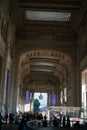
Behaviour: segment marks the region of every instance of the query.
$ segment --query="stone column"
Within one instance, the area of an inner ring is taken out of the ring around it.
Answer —
[[[32,91],[30,89],[30,103],[31,105],[32,97]]]
[[[9,106],[8,105],[9,99],[8,99],[10,92],[10,87],[9,89],[10,85],[10,64],[11,60],[10,55],[10,45],[8,43],[7,51],[8,49],[7,54],[7,59],[6,68],[6,72],[5,76],[6,74],[5,85],[5,94],[4,92],[5,96],[5,108],[8,113]]]
[[[80,78],[80,71],[79,66],[75,65],[74,64],[72,71],[72,80],[71,93],[71,103],[74,107],[75,106],[79,107],[81,104],[80,105],[81,99],[81,91]]]
[[[32,90],[30,93],[30,111],[32,111],[33,113],[34,109],[34,92]]]
[[[14,65],[15,59],[13,59],[12,64],[11,70],[10,74],[11,72],[10,77],[10,81],[11,79],[10,83],[10,87],[9,100],[9,108],[10,112],[13,112],[13,108],[12,110],[13,104],[13,98],[14,90],[14,86],[15,74],[14,76],[15,72],[15,63]]]
[[[58,106],[60,102],[60,96],[59,87],[57,85],[56,93],[57,97],[57,101],[56,106]]]
[[[9,69],[9,45],[7,45],[6,48],[4,60],[3,65],[3,69],[2,82],[3,80],[2,87],[3,85],[2,92],[2,112],[4,115],[5,111],[7,111],[7,99],[8,101],[7,95],[7,91],[9,83],[8,77],[6,76],[8,76],[8,72],[7,72]]]
[[[2,60],[4,59],[0,58],[0,113],[1,111],[2,98],[2,95],[1,97],[2,93],[2,83],[1,85],[2,81],[2,67],[3,61]]]
[[[1,81],[2,79],[1,86],[1,90],[0,88],[1,94],[1,111],[4,116],[5,112],[5,98],[4,100],[5,96],[5,70],[6,72],[5,67],[5,62],[6,58],[7,57],[3,58],[2,69],[2,77]]]
[[[31,109],[32,105],[31,107],[32,99],[32,92],[30,90],[30,112],[32,108]]]
[[[17,100],[17,96],[18,92],[17,94],[18,90],[18,61],[19,60],[15,61],[14,67],[15,65],[14,76],[13,87],[12,91],[13,90],[12,102],[11,103],[11,108],[14,113],[16,113]]]
[[[5,44],[1,36],[1,26],[0,26],[0,69],[1,71],[0,71],[0,110],[2,112],[2,109],[3,109],[2,104],[3,104],[3,93],[4,93],[4,73],[5,73],[5,62],[4,62],[5,61]],[[5,106],[3,105],[3,106]]]
[[[52,106],[51,99],[52,101],[51,96],[51,92],[46,93],[48,94],[48,99],[47,100],[48,104],[47,102],[48,106],[48,107]]]

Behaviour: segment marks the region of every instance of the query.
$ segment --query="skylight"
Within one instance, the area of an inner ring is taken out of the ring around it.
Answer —
[[[26,20],[33,20],[46,21],[60,21],[65,22],[69,21],[71,14],[72,13],[66,12],[53,12],[39,11],[26,11]]]

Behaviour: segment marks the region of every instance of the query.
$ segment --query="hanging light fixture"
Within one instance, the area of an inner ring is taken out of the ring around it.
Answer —
[[[41,101],[43,98],[42,93],[40,93],[39,98]]]

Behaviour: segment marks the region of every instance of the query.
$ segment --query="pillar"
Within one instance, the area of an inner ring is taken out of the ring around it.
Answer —
[[[52,104],[51,101],[51,92],[46,93],[48,94],[48,98],[47,101],[48,103],[47,102],[49,108]]]
[[[3,80],[2,87],[3,85],[2,92],[2,112],[4,115],[6,111],[9,111],[7,110],[8,108],[7,104],[8,100],[8,95],[7,97],[8,93],[7,91],[9,87],[9,57],[10,49],[9,51],[10,48],[9,43],[6,47],[5,57],[4,58],[3,65],[3,69],[2,82]]]
[[[34,112],[34,92],[32,91],[30,91],[30,111],[33,112]]]
[[[2,70],[3,60],[0,56],[0,113],[2,109],[1,110],[2,100]]]
[[[55,105],[59,106],[60,100],[60,93],[58,85],[56,90],[57,98],[57,104]]]

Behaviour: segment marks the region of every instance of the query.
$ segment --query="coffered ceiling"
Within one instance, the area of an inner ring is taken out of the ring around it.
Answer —
[[[58,34],[64,35],[66,32],[68,36],[69,35],[71,34],[73,37],[77,32],[80,26],[84,16],[86,14],[87,8],[86,9],[87,1],[85,0],[43,0],[45,1],[37,0],[14,0],[16,1],[12,1],[12,4],[14,12],[14,16],[16,24],[17,34],[19,38],[24,37],[24,40],[27,36],[28,38],[28,34],[34,32],[44,33],[48,32],[52,34],[55,32],[60,33]]]

